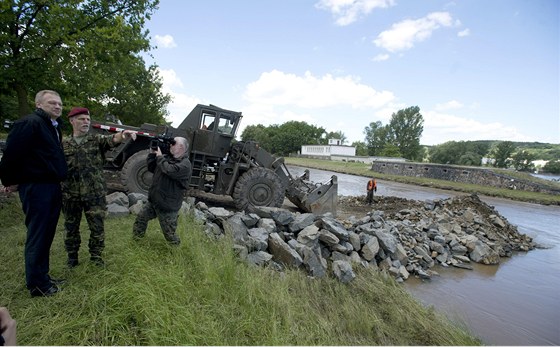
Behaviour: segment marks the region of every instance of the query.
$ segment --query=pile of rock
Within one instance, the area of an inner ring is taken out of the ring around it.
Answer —
[[[372,211],[362,218],[351,217],[341,221],[328,214],[322,215],[294,212],[281,208],[259,207],[250,212],[236,212],[220,207],[210,207],[202,202],[194,203],[194,199],[188,199],[183,207],[205,226],[205,232],[210,236],[218,238],[228,234],[233,238],[235,250],[241,258],[252,264],[266,266],[304,268],[310,276],[320,277],[332,274],[343,282],[350,282],[355,276],[354,270],[358,266],[373,267],[390,274],[398,281],[405,281],[411,274],[427,280],[436,273],[433,269],[435,265],[452,266],[471,269],[470,262],[492,265],[498,264],[501,257],[511,256],[513,251],[528,251],[536,247],[530,237],[519,233],[516,228],[475,195],[443,199],[413,205],[418,207],[406,208],[386,214],[372,206]],[[137,211],[143,200],[141,196],[127,197],[122,195],[123,210]],[[109,213],[113,209],[109,203]]]

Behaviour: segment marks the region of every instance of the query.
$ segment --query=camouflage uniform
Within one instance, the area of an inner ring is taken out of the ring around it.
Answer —
[[[134,237],[138,239],[143,237],[147,228],[149,221],[157,217],[165,239],[171,244],[180,245],[180,240],[176,233],[178,215],[178,211],[167,211],[159,209],[151,202],[147,201],[138,215],[134,224],[133,231]]]
[[[77,259],[81,241],[79,229],[83,211],[90,230],[89,249],[92,260],[101,259],[101,254],[104,248],[104,220],[106,213],[106,185],[103,173],[104,153],[116,145],[113,141],[113,135],[96,135],[88,134],[80,138],[79,144],[74,137],[66,138],[63,142],[64,152],[68,167],[68,178],[62,183],[63,201],[63,211],[65,218],[65,247],[70,259]]]
[[[171,244],[178,245],[181,239],[176,235],[178,212],[181,206],[184,194],[187,188],[192,169],[191,164],[188,157],[175,158],[170,155],[165,155],[157,157],[154,153],[150,153],[147,158],[148,170],[154,173],[147,201],[138,215],[133,226],[133,237],[136,239],[143,237],[146,231],[149,220],[158,218],[163,233],[166,240]]]

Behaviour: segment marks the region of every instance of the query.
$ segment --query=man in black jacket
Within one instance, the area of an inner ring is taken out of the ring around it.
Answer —
[[[138,215],[133,226],[133,237],[136,239],[142,238],[146,231],[149,220],[158,218],[165,239],[171,244],[176,245],[180,244],[180,239],[176,233],[178,214],[183,201],[184,194],[188,186],[188,182],[190,178],[192,167],[187,155],[188,149],[188,143],[186,139],[182,137],[175,137],[170,149],[170,154],[163,155],[159,147],[147,156],[148,170],[154,173],[147,201]]]
[[[62,280],[54,280],[49,275],[49,264],[50,250],[54,237],[62,205],[61,187],[60,182],[65,179],[67,172],[67,166],[61,144],[62,136],[59,125],[57,121],[62,111],[62,102],[58,93],[51,90],[43,90],[38,92],[35,99],[36,109],[33,113],[15,122],[13,127],[7,139],[6,146],[0,164],[0,177],[5,190],[9,192],[18,191],[25,217],[25,222],[27,229],[27,237],[25,247],[25,261],[26,283],[32,296],[49,296],[61,291],[57,284]]]

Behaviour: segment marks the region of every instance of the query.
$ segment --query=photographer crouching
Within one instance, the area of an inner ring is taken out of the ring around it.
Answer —
[[[148,170],[153,173],[152,183],[149,189],[148,200],[144,205],[137,217],[133,226],[133,238],[137,240],[144,237],[147,227],[149,221],[157,217],[159,221],[164,237],[169,244],[176,245],[180,245],[180,239],[176,233],[178,214],[182,204],[184,194],[187,189],[192,170],[191,164],[188,158],[188,141],[182,137],[177,137],[169,141],[169,154],[163,154],[160,146],[156,146],[156,142],[152,142],[151,147],[151,153],[148,154],[147,159]]]

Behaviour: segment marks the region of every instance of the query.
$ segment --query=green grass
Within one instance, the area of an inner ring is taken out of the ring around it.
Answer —
[[[471,194],[475,193],[483,195],[505,198],[513,200],[537,203],[547,205],[560,205],[560,195],[556,195],[518,190],[504,189],[488,186],[477,185],[430,178],[418,177],[401,176],[378,173],[371,170],[371,165],[362,163],[324,160],[319,159],[299,158],[290,157],[285,159],[286,164],[302,166],[347,174],[369,177],[373,174],[378,179],[422,186],[463,192]],[[529,180],[533,182],[537,182],[550,187],[560,189],[560,184],[533,177],[525,173],[518,173],[507,170],[493,170],[501,174],[509,175],[515,178]]]
[[[376,272],[358,271],[358,277],[349,284],[343,284],[332,278],[314,279],[307,277],[304,271],[291,270],[281,273],[270,269],[250,266],[238,260],[232,250],[232,243],[227,237],[218,241],[207,238],[190,216],[180,216],[178,232],[183,242],[179,248],[166,245],[156,220],[151,222],[145,238],[138,243],[131,239],[133,216],[107,219],[105,259],[108,267],[103,270],[90,264],[87,257],[87,232],[82,232],[82,247],[79,266],[71,271],[65,268],[66,255],[63,246],[63,229],[61,220],[51,251],[51,276],[67,278],[63,292],[48,298],[31,298],[25,287],[23,257],[25,230],[18,200],[14,197],[0,204],[0,240],[2,283],[0,297],[0,305],[7,306],[18,323],[18,343],[22,345],[474,345],[482,342],[469,334],[461,323],[452,323],[429,308],[424,307],[407,293],[402,286]]]

